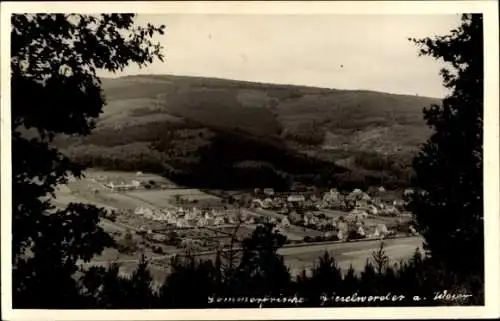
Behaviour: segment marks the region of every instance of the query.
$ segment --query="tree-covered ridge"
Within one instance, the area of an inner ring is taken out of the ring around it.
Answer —
[[[157,151],[152,151],[144,165],[139,159],[145,158],[144,150],[159,139],[165,141],[171,134],[166,131],[176,132],[180,135],[201,129],[210,131],[217,141],[227,141],[231,139],[236,147],[246,145],[250,139],[253,149],[269,148],[269,144],[279,147],[277,153],[286,146],[286,155],[305,154],[309,157],[329,162],[331,167],[348,167],[354,174],[348,177],[341,175],[338,181],[348,186],[359,184],[363,186],[386,184],[391,188],[404,188],[410,185],[413,173],[411,161],[419,146],[430,135],[421,116],[421,107],[433,103],[440,103],[438,99],[363,91],[355,91],[254,83],[219,79],[162,75],[125,76],[117,79],[104,79],[103,88],[109,103],[106,107],[97,127],[89,137],[71,142],[58,139],[57,146],[62,148],[75,159],[86,162],[91,166],[126,170],[135,167],[146,170],[162,168],[164,162],[157,159]],[[202,136],[190,140],[194,144],[206,144],[205,153],[215,153],[215,146],[211,152],[212,139]],[[279,173],[284,162],[279,159],[272,159],[271,164]],[[229,148],[226,153],[238,158],[242,148]],[[189,147],[183,142],[176,145],[173,141],[169,148],[176,150]],[[215,186],[219,181],[205,177],[204,181]],[[141,151],[133,155],[137,142],[142,142]],[[217,172],[219,164],[211,164],[216,167],[209,170]],[[191,157],[186,156],[185,162],[192,163]]]
[[[153,26],[137,27],[131,14],[106,14],[98,16],[51,14],[28,14],[12,16],[11,48],[13,205],[12,213],[13,257],[13,308],[207,308],[211,298],[218,297],[297,295],[306,298],[304,305],[319,306],[322,298],[338,294],[379,297],[378,301],[355,301],[348,305],[386,305],[484,304],[484,250],[482,194],[482,16],[464,14],[462,25],[448,36],[416,41],[423,46],[423,53],[452,62],[456,73],[442,71],[445,85],[453,89],[453,94],[444,101],[443,106],[432,106],[424,116],[434,132],[414,162],[417,190],[412,199],[411,208],[427,245],[427,256],[423,257],[416,253],[413,259],[396,266],[388,266],[383,248],[378,250],[359,276],[351,269],[342,276],[332,256],[324,254],[310,276],[304,271],[299,278],[293,279],[277,251],[286,240],[269,224],[259,225],[250,237],[243,241],[242,255],[220,255],[215,261],[197,262],[188,256],[186,260],[175,258],[172,262],[172,271],[159,289],[153,289],[151,276],[143,259],[131,277],[120,276],[118,266],[82,268],[76,263],[87,262],[113,241],[98,224],[102,210],[92,205],[72,204],[63,209],[56,209],[51,203],[55,187],[67,181],[69,174],[80,177],[82,168],[52,145],[55,135],[89,136],[105,103],[96,69],[119,70],[131,63],[142,65],[162,57],[160,46],[151,42],[151,37],[164,29]],[[265,145],[233,135],[216,135],[208,152],[195,127],[189,131],[158,136],[155,145],[147,148],[156,151],[161,167],[177,160],[181,169],[201,175],[221,175],[222,170],[213,174],[198,165],[202,163],[214,164],[220,155],[224,170],[231,170],[230,163],[237,169],[232,174],[240,180],[254,179],[247,173],[266,173],[263,178],[274,178],[273,174],[305,166],[321,170],[328,169],[322,161],[286,155],[274,141]],[[288,161],[293,158],[297,163],[281,162],[283,168],[273,168],[268,159],[247,159],[255,152]],[[472,295],[463,300],[435,300],[437,290]],[[308,171],[293,173],[315,184],[325,183],[324,175],[310,176]],[[388,291],[412,299],[408,301],[381,301]],[[226,150],[243,143],[242,158],[236,158]],[[177,140],[190,142],[188,148],[170,149],[169,145]],[[334,184],[337,167],[333,167],[325,184]],[[218,307],[236,307],[233,301]],[[192,162],[186,165],[185,153]],[[370,166],[387,166],[376,162]],[[245,301],[239,307],[249,307]],[[414,300],[415,295],[424,299]]]

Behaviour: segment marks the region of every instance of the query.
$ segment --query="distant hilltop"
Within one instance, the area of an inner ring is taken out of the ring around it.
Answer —
[[[411,175],[411,160],[421,144],[429,137],[430,132],[423,119],[422,109],[442,101],[438,99],[411,95],[397,95],[364,90],[342,90],[302,86],[269,84],[211,78],[165,75],[138,75],[115,78],[102,78],[102,84],[107,103],[92,135],[81,139],[59,139],[58,144],[75,159],[84,161],[93,166],[121,170],[139,170],[176,173],[191,172],[186,166],[194,165],[201,153],[211,153],[207,148],[221,158],[220,148],[227,151],[221,163],[203,165],[222,167],[207,169],[207,174],[252,167],[262,170],[268,168],[279,173],[302,172],[288,167],[292,155],[305,156],[352,170],[357,176],[370,177],[368,184],[385,184],[390,179],[396,185],[408,182]],[[186,161],[165,161],[164,152],[176,150]],[[151,151],[152,142],[159,148]],[[198,177],[205,175],[190,173]],[[386,179],[380,175],[390,175]]]

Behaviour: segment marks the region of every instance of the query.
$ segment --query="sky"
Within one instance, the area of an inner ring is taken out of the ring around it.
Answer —
[[[321,15],[305,14],[301,15],[267,14],[255,15],[213,14],[164,14],[160,15],[138,15],[136,22],[141,25],[149,22],[157,25],[166,24],[166,35],[154,37],[164,46],[165,62],[158,61],[142,69],[132,66],[117,74],[104,73],[100,75],[110,77],[140,74],[166,74],[213,77],[262,82],[303,85],[342,89],[357,89],[442,98],[446,95],[439,72],[444,63],[427,56],[418,57],[418,48],[406,38],[413,37],[419,38],[446,34],[460,24],[460,15]]]

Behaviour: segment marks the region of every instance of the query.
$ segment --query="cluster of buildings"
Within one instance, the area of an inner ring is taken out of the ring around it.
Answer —
[[[147,219],[164,222],[168,224],[176,226],[178,228],[185,228],[200,227],[228,225],[235,224],[240,217],[244,220],[245,224],[251,224],[255,223],[254,218],[250,216],[247,216],[227,210],[218,210],[214,209],[208,210],[204,210],[196,208],[190,208],[188,209],[180,207],[176,208],[161,209],[152,209],[145,207],[139,207],[135,209],[134,214],[142,216]]]
[[[107,188],[113,191],[122,191],[133,190],[141,188],[141,184],[138,180],[133,180],[129,183],[116,183],[112,181],[104,185]]]
[[[129,179],[127,180],[121,177],[115,177],[111,179],[105,176],[98,176],[92,179],[91,180],[100,184],[105,188],[112,191],[127,191],[139,189],[150,188],[155,187],[153,186],[164,188],[169,186],[163,185],[165,184],[160,184],[154,180],[146,181],[143,176],[143,172],[137,172],[136,175],[137,179]]]
[[[385,224],[368,225],[363,222],[358,220],[352,221],[341,219],[324,219],[311,215],[304,215],[302,223],[297,223],[297,224],[310,227],[315,227],[315,229],[323,231],[324,233],[323,237],[328,238],[335,237],[339,240],[344,241],[354,236],[357,238],[385,238],[394,232],[389,230]],[[271,222],[275,223],[278,230],[285,234],[286,234],[288,227],[293,223],[285,216],[282,220],[273,219]]]
[[[264,190],[259,196],[252,201],[252,206],[268,210],[272,210],[286,215],[281,221],[277,219],[273,220],[277,227],[284,230],[290,225],[300,226],[324,232],[326,238],[336,234],[338,239],[343,240],[354,235],[360,238],[382,238],[392,233],[385,224],[369,224],[367,220],[372,216],[396,216],[402,219],[410,218],[411,214],[405,211],[405,204],[403,200],[383,196],[386,192],[383,187],[379,187],[370,195],[357,188],[347,194],[342,194],[337,189],[332,189],[320,195],[316,193],[309,193],[279,194]],[[334,218],[327,213],[327,209],[340,210],[343,214]],[[408,189],[404,195],[411,193]]]
[[[345,195],[334,189],[324,193],[320,197],[315,193],[284,193],[276,194],[270,189],[264,189],[264,193],[252,200],[251,207],[271,210],[275,210],[282,214],[289,214],[293,208],[298,208],[305,210],[311,210],[332,209],[350,212],[349,214],[364,217],[368,215],[377,215],[396,216],[404,213],[404,201],[398,199],[390,201],[386,201],[379,197],[370,195],[358,189],[353,190],[350,194]],[[379,193],[384,193],[385,189],[381,186],[378,190]]]

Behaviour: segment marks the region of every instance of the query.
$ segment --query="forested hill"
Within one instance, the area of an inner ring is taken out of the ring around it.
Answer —
[[[441,100],[424,97],[397,95],[367,91],[355,91],[256,83],[219,79],[163,75],[146,75],[102,79],[107,102],[94,133],[85,139],[59,139],[57,144],[74,158],[90,165],[116,169],[151,170],[162,172],[191,184],[223,185],[228,188],[246,184],[263,185],[282,185],[298,179],[312,183],[339,182],[406,185],[411,174],[410,161],[420,144],[430,135],[422,117],[422,109]],[[227,183],[222,179],[223,173],[232,174],[233,180]]]

